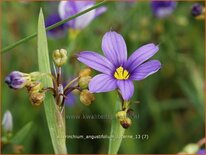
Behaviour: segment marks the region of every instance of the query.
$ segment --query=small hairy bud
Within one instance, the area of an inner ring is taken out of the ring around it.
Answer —
[[[120,121],[121,126],[126,129],[130,127],[132,123],[131,119],[127,117],[121,120]]]
[[[67,55],[67,51],[64,49],[59,49],[61,50],[58,49],[54,51],[53,54],[53,59],[55,64],[59,67],[60,67],[66,63],[68,58]]]
[[[89,83],[92,78],[91,76],[83,76],[82,78],[81,76],[78,82],[79,86],[83,89],[87,88]]]
[[[80,100],[84,105],[89,106],[95,99],[94,95],[86,89],[84,90],[80,93]]]
[[[92,71],[90,68],[86,68],[82,70],[79,72],[79,75],[80,77],[89,76],[91,75]]]

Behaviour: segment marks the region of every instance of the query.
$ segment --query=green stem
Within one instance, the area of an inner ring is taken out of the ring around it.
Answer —
[[[110,136],[114,138],[110,138],[109,141],[109,147],[108,154],[117,154],[120,147],[122,141],[122,137],[124,134],[125,130],[120,124],[118,120],[119,119],[114,119],[112,120],[111,129]],[[115,109],[114,111],[114,115],[119,111],[123,110],[122,109],[121,103],[118,101],[117,101],[114,108]]]
[[[56,23],[46,28],[46,31],[51,30],[71,20],[86,13],[99,7],[104,5],[106,2],[106,0],[103,1],[81,12],[70,17],[66,19]],[[19,45],[31,39],[36,37],[37,35],[37,33],[35,33],[22,39],[2,49],[1,52],[3,54]]]

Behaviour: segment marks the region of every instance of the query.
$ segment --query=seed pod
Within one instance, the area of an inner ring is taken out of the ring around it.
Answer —
[[[38,106],[42,104],[45,98],[45,93],[31,93],[30,95],[30,99],[31,103],[35,106]]]
[[[82,77],[87,76],[91,76],[92,70],[90,68],[86,68],[84,69],[79,72],[79,76]]]
[[[86,89],[84,90],[80,93],[80,100],[84,105],[89,106],[92,102],[93,100],[94,102],[95,98],[93,94],[91,93]]]
[[[121,120],[120,121],[121,126],[126,129],[130,127],[132,123],[131,119],[127,117]]]
[[[79,86],[83,89],[86,89],[87,88],[89,83],[92,78],[91,76],[83,76],[82,78],[81,76],[78,82]]]
[[[55,64],[59,67],[60,67],[66,63],[68,58],[67,55],[67,51],[64,49],[59,49],[61,50],[58,49],[54,51],[53,54],[53,60]]]

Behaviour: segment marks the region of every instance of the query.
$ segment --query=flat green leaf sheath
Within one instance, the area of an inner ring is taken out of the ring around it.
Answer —
[[[45,112],[49,130],[55,154],[66,154],[67,152],[66,145],[65,132],[65,128],[64,119],[59,110],[55,102],[55,100],[51,92],[47,93],[46,92],[46,97],[44,103]],[[38,57],[39,71],[45,73],[51,73],[50,66],[48,50],[47,42],[46,33],[44,22],[44,17],[41,9],[40,11],[38,23],[38,30],[37,34],[38,46]],[[45,87],[53,87],[52,79],[50,77],[46,76],[45,77],[41,79],[44,86]]]
[[[125,130],[120,124],[118,119],[113,119],[112,122],[111,126],[111,130],[110,135],[112,138],[110,138],[109,143],[109,147],[108,154],[117,154],[120,147],[122,141],[122,137],[124,134]],[[114,108],[112,109],[116,109],[114,111],[114,115],[119,111],[123,110],[121,108],[121,103],[118,101],[117,101]]]
[[[22,142],[26,139],[27,135],[28,137],[31,130],[32,124],[32,122],[30,122],[26,124],[23,128],[18,131],[12,139],[11,142],[14,144],[22,144]]]

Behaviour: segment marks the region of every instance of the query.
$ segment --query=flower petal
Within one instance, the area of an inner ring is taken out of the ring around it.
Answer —
[[[107,7],[99,7],[101,8],[96,9],[95,16],[96,17],[102,14],[107,11]]]
[[[94,69],[98,71],[103,73],[111,75],[110,74],[114,71],[114,67],[112,63],[106,58],[102,56],[101,55],[94,52],[86,51],[84,51],[79,54],[77,59],[81,62]]]
[[[140,80],[144,79],[150,75],[158,71],[161,67],[161,63],[157,60],[151,60],[147,62],[146,62],[138,67],[137,67],[133,73],[130,78],[132,80]]]
[[[131,74],[140,64],[141,64],[153,56],[159,49],[159,47],[152,43],[150,44],[148,44],[141,47],[136,50],[129,58],[126,64],[125,68],[127,68]]]
[[[59,15],[62,20],[63,20],[77,13],[78,11],[76,5],[74,1],[60,1],[58,8]],[[69,21],[65,24],[70,27],[74,27],[74,24],[75,20],[70,20],[72,21]]]
[[[92,10],[76,18],[75,19],[75,29],[82,29],[86,27],[95,17],[95,10]],[[79,11],[80,12],[81,12],[93,6],[94,5],[89,5],[87,6],[86,6]]]
[[[89,91],[94,93],[105,92],[112,91],[116,89],[117,88],[116,81],[114,78],[108,75],[104,74],[100,74],[98,75],[97,75],[93,78],[91,80],[89,84]]]
[[[120,90],[122,96],[125,101],[127,101],[133,96],[134,90],[134,86],[132,81],[130,80],[118,80],[117,83],[117,85]]]
[[[127,48],[124,40],[122,36],[119,34],[115,32],[107,32],[104,36],[102,40],[102,49],[106,57],[117,67],[121,66],[125,64],[127,59]]]

